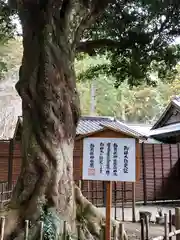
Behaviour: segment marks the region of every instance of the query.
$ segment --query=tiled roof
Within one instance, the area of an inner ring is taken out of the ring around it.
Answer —
[[[175,96],[172,100],[173,103],[176,104],[179,108],[180,106],[180,96]]]
[[[77,129],[77,135],[87,135],[95,132],[100,131],[106,128],[108,128],[117,131],[121,131],[126,134],[128,134],[134,137],[139,138],[145,138],[145,135],[136,131],[132,128],[125,124],[119,121],[114,118],[108,117],[81,117]]]
[[[180,132],[180,123],[177,123],[173,124],[159,128],[152,130],[151,130],[149,135],[153,137],[154,136],[155,138],[155,136],[164,134],[176,132]]]
[[[141,133],[142,134],[146,136],[149,136],[149,133],[152,127],[153,126],[149,124],[139,123],[126,123],[127,125],[136,131]]]

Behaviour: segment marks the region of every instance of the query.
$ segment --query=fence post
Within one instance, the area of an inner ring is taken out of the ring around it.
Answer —
[[[67,238],[67,234],[66,221],[64,221],[63,230],[63,240],[66,240]]]
[[[144,226],[145,228],[144,224],[145,226],[144,219],[142,218],[140,219],[141,225],[141,240],[145,240],[145,231]]]
[[[3,202],[4,200],[4,183],[2,183],[1,186],[1,200],[0,201]]]
[[[144,205],[148,204],[147,203],[147,188],[146,184],[147,186],[146,179],[146,160],[144,154],[144,143],[142,143],[141,146],[141,150],[142,162],[142,166],[143,180],[143,185],[144,199]]]
[[[163,148],[163,144],[159,145],[161,146],[161,162],[162,170],[161,168],[162,174],[162,189],[164,192],[164,161]]]
[[[12,190],[12,182],[13,166],[13,157],[14,153],[13,155],[14,149],[14,143],[13,139],[10,139],[9,144],[9,151],[8,166],[8,191]]]
[[[79,183],[79,188],[82,189],[82,183],[80,178]]]
[[[1,235],[0,240],[3,240],[4,239],[4,235],[5,221],[5,217],[1,217]]]
[[[28,240],[29,230],[29,220],[25,220],[25,231],[24,240]]]
[[[176,207],[178,208],[175,208],[175,224],[176,230],[179,230],[180,228],[180,208]],[[180,240],[180,236],[178,233],[176,236],[176,240]]]
[[[105,208],[106,206],[106,185],[104,181],[102,182],[103,192],[103,204]]]
[[[168,240],[168,227],[167,214],[164,214],[164,240]]]
[[[100,235],[100,240],[105,240],[105,226],[103,225],[101,226]]]
[[[124,236],[124,227],[123,223],[120,223],[119,226],[119,240],[122,240]]]
[[[152,144],[152,153],[153,157],[152,155],[153,159],[153,174],[154,188],[154,199],[152,200],[156,200],[156,172],[155,157],[155,153],[154,144]]]
[[[169,211],[169,232],[173,231],[172,230],[172,213],[170,209]],[[169,237],[169,240],[172,240],[172,237]]]
[[[145,215],[145,219],[146,233],[146,240],[149,240],[149,216],[147,215]]]
[[[82,239],[81,238],[81,226],[79,225],[77,226],[77,230],[78,240]]]
[[[116,231],[116,226],[113,226],[113,240],[116,240],[117,236]]]
[[[40,240],[43,240],[43,234],[44,228],[43,230],[44,226],[44,222],[42,221],[40,221]]]

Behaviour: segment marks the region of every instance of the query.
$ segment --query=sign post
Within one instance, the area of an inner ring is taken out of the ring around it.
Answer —
[[[83,171],[82,178],[88,180],[97,180],[106,182],[106,228],[105,232],[106,236],[106,240],[111,240],[111,218],[112,196],[112,181],[132,182],[136,182],[136,139],[132,138],[85,138],[83,146]]]
[[[111,214],[112,198],[112,183],[111,181],[107,181],[106,184],[106,227],[105,234],[106,240],[111,240]]]

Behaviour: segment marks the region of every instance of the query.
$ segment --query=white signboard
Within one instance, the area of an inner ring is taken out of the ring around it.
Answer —
[[[135,139],[131,138],[85,138],[83,145],[83,179],[90,180],[114,181],[132,182],[136,181],[136,148]]]

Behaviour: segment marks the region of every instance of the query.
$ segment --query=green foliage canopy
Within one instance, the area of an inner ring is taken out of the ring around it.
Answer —
[[[144,83],[155,85],[155,84],[150,77],[150,71],[157,71],[160,78],[165,79],[168,75],[168,79],[172,79],[172,75],[176,73],[175,66],[180,58],[180,46],[174,44],[174,40],[180,35],[180,1],[174,0],[117,0],[108,7],[92,28],[85,31],[83,37],[83,41],[79,46],[78,51],[86,52],[90,55],[107,53],[110,62],[107,64],[101,64],[94,66],[85,73],[87,78],[91,78],[95,75],[104,72],[111,74],[116,77],[115,85],[117,86],[123,81],[127,80],[130,85],[137,85]]]
[[[150,77],[150,73],[153,71],[157,71],[160,78],[172,80],[172,78],[176,72],[175,67],[180,58],[180,46],[174,44],[174,40],[180,35],[180,1],[176,0],[115,0],[110,2],[106,9],[91,28],[85,30],[81,38],[81,41],[77,47],[77,52],[80,53],[84,52],[90,55],[106,53],[107,58],[109,61],[104,64],[98,64],[84,72],[86,78],[91,78],[96,75],[104,73],[112,75],[115,77],[115,85],[118,86],[121,82],[126,81],[132,86],[136,86],[142,83],[145,83],[154,85],[156,84]],[[12,23],[13,14],[6,3],[6,1],[0,0],[0,45],[3,45],[9,38],[13,36],[14,25]],[[1,60],[0,69],[1,73],[5,69],[6,65]],[[79,78],[83,77],[83,72]]]

